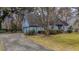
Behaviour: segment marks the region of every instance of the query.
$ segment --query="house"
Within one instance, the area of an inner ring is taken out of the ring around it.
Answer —
[[[41,26],[43,25],[41,22],[40,17],[35,15],[32,13],[28,14],[27,13],[24,17],[24,19],[22,25],[22,31],[25,33],[29,33],[27,32],[33,31],[38,32],[39,31],[43,31],[45,29]]]
[[[59,20],[61,19],[57,19],[55,20],[50,22],[51,29],[56,30],[60,30],[67,31],[68,23],[65,21]]]
[[[68,23],[65,21],[63,21],[59,19],[54,21],[54,25],[53,29],[56,30],[60,30],[67,31]]]
[[[73,27],[73,31],[79,32],[79,19],[78,19],[74,22]]]

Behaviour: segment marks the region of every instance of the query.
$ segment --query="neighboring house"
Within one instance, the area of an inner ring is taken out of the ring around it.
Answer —
[[[75,31],[79,32],[79,19],[77,19],[73,25],[73,31]]]
[[[65,21],[63,21],[59,19],[55,21],[54,24],[54,29],[56,30],[60,30],[67,31],[68,23]]]
[[[68,22],[69,26],[68,27],[72,26],[72,30],[75,31],[79,31],[79,16],[75,16],[71,18]]]

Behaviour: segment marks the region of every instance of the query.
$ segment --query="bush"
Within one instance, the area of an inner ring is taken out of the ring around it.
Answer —
[[[57,33],[63,33],[65,31],[61,30],[57,30]]]
[[[12,32],[17,32],[17,26],[14,24],[12,24],[12,29],[9,30]]]
[[[72,33],[73,31],[71,30],[73,30],[72,26],[70,26],[67,31],[68,33]]]
[[[72,33],[72,30],[67,30],[68,33]]]
[[[63,32],[64,31],[56,30],[49,30],[49,33],[52,34],[58,34]]]
[[[38,34],[43,34],[47,35],[49,33],[48,30],[43,30],[45,31],[38,31]]]
[[[79,29],[75,29],[74,33],[75,32],[79,32]]]
[[[36,33],[34,29],[32,30],[31,30],[27,33],[25,34],[30,35],[35,35]]]
[[[47,30],[43,31],[38,31],[38,34],[48,34],[49,35],[62,33],[64,31],[54,30]]]
[[[44,34],[46,32],[44,31],[38,31],[38,34]]]
[[[57,34],[57,31],[55,30],[49,30],[49,34],[51,35],[52,34]]]

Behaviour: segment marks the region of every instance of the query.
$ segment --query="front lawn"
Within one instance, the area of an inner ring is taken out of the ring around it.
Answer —
[[[69,50],[67,51],[75,50],[79,50],[79,33],[71,33],[67,34],[63,34],[51,35],[47,37],[48,36],[41,35],[27,36],[29,38],[36,43],[41,45],[51,50],[55,50],[64,51]]]

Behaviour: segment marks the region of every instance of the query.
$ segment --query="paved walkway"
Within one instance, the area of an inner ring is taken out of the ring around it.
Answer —
[[[13,34],[0,34],[0,41],[3,42],[4,46],[4,50],[7,51],[44,51],[47,50],[45,51],[49,50],[33,42],[25,37],[26,36],[21,33],[15,33]]]

